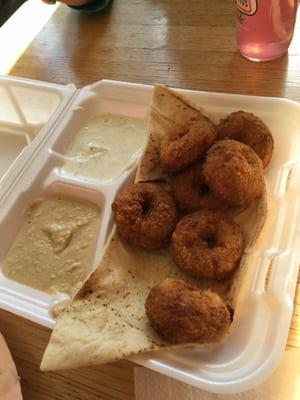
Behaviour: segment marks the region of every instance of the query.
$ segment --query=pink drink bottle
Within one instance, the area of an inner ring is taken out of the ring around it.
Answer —
[[[236,30],[237,44],[241,54],[248,59],[254,61],[266,61],[274,59],[284,55],[287,51],[293,35],[297,9],[298,4],[298,0],[236,0],[237,14],[237,23]]]

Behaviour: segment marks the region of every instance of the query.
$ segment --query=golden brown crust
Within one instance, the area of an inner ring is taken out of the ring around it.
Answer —
[[[218,140],[231,139],[239,141],[251,147],[258,155],[262,160],[264,168],[270,163],[272,156],[274,145],[274,141],[271,133],[268,128],[263,122],[263,121],[250,112],[238,111],[232,113],[225,118],[221,120],[217,127]]]
[[[149,183],[137,183],[126,188],[120,193],[116,197],[112,205],[112,210],[117,226],[118,232],[131,244],[148,250],[160,248],[168,244],[171,235],[175,227],[177,219],[176,205],[171,196],[163,189],[157,185]]]
[[[215,210],[201,210],[183,217],[177,225],[171,239],[171,254],[176,265],[189,275],[197,279],[206,278],[222,279],[228,277],[236,267],[242,255],[244,246],[243,239],[243,235],[238,225],[223,213]]]
[[[222,299],[217,294],[210,291],[199,291],[183,281],[183,280],[168,278],[153,287],[148,296],[145,304],[146,314],[153,328],[166,340],[172,343],[209,343],[219,341],[229,328],[230,322],[230,313]]]
[[[202,169],[202,163],[197,163],[175,175],[170,177],[170,184],[173,196],[179,209],[185,212],[193,212],[202,208],[206,208],[220,210],[224,210],[228,208],[228,205],[216,197],[210,190],[206,184]]]
[[[205,162],[203,166],[203,171],[207,185],[214,194],[228,204],[232,206],[240,206],[249,205],[252,201],[261,196],[265,187],[262,162],[255,152],[248,146],[240,142],[228,139],[217,142],[209,149]]]
[[[162,168],[169,173],[175,173],[184,169],[196,161],[204,157],[207,150],[216,140],[216,130],[215,125],[206,118],[202,117],[202,118],[191,123],[182,134],[169,141],[162,143],[160,150],[160,163]]]

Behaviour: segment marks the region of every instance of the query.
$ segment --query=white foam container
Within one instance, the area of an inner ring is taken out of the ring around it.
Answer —
[[[266,172],[268,191],[269,212],[263,231],[255,249],[250,255],[248,269],[241,287],[230,334],[224,342],[213,349],[204,350],[196,346],[164,352],[135,356],[132,360],[159,372],[206,390],[218,393],[235,393],[251,389],[267,378],[276,367],[285,348],[292,314],[300,254],[300,107],[298,103],[284,99],[179,90],[218,118],[240,109],[252,112],[262,118],[271,130],[275,141],[275,152],[271,163]],[[126,170],[112,184],[101,184],[62,174],[60,167],[64,160],[63,153],[73,137],[92,115],[98,112],[112,112],[140,118],[147,118],[153,87],[105,80],[78,90],[73,86],[62,86],[14,78],[2,77],[0,83],[0,159],[7,154],[11,157],[0,165],[3,171],[0,181],[0,266],[19,229],[23,222],[26,206],[30,200],[48,193],[57,192],[89,200],[101,206],[102,214],[98,239],[90,269],[95,267],[99,261],[102,249],[112,225],[110,206],[113,198],[120,188],[134,178],[136,163]],[[0,307],[50,328],[55,325],[48,310],[59,299],[6,279],[0,272]],[[2,145],[1,130],[8,134],[17,135],[12,139],[11,152]],[[26,145],[26,135],[35,138]]]

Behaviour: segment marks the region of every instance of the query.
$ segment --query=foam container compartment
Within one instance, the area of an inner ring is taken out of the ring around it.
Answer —
[[[253,388],[269,376],[277,365],[284,350],[291,321],[300,254],[300,107],[298,103],[284,99],[179,90],[218,119],[241,108],[260,116],[271,130],[275,141],[275,149],[272,161],[266,171],[268,191],[268,216],[263,230],[255,248],[249,256],[248,268],[240,288],[234,319],[230,333],[223,343],[211,349],[202,349],[196,346],[135,356],[132,360],[159,372],[206,390],[218,393],[234,393]],[[101,256],[101,251],[112,226],[111,202],[121,187],[134,179],[137,161],[110,184],[101,184],[67,175],[61,171],[64,150],[76,132],[97,112],[111,112],[141,118],[147,118],[153,88],[149,86],[104,80],[79,90],[72,86],[62,86],[11,78],[0,78],[0,97],[7,97],[11,103],[0,106],[0,131],[11,133],[18,132],[13,139],[11,157],[5,166],[5,172],[0,181],[0,266],[19,229],[23,222],[25,205],[31,200],[49,193],[57,192],[79,198],[88,199],[101,207],[101,219],[97,243],[89,270],[95,268]],[[50,328],[55,325],[47,310],[60,299],[6,279],[0,272],[0,307]],[[23,87],[38,99],[31,110]],[[24,142],[26,135],[35,138],[31,141]],[[4,120],[8,115],[15,115],[16,119]],[[2,160],[2,144],[0,145],[0,156]],[[44,93],[50,94],[44,100]],[[15,94],[11,96],[11,86]]]

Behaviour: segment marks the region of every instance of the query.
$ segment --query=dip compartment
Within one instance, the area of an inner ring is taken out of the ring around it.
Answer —
[[[89,89],[84,89],[78,97],[61,123],[61,132],[51,147],[52,153],[59,159],[60,171],[61,176],[68,176],[83,181],[91,181],[108,185],[119,179],[127,170],[131,170],[136,163],[138,158],[141,154],[147,138],[147,126],[146,121],[147,109],[134,102],[113,101],[106,98],[96,84]]]
[[[0,176],[0,185],[2,179],[15,161],[15,160],[24,158],[27,150],[35,140],[35,138],[41,134],[41,128],[49,121],[56,111],[64,106],[68,97],[74,89],[52,84],[44,84],[24,79],[0,77]]]
[[[49,314],[50,308],[56,303],[62,299],[68,298],[67,294],[63,293],[51,294],[20,283],[12,279],[7,278],[2,271],[3,264],[9,251],[12,247],[18,234],[26,222],[27,217],[27,213],[31,205],[40,200],[43,201],[51,198],[55,196],[71,200],[75,202],[85,202],[96,205],[99,210],[99,216],[95,238],[92,239],[92,251],[88,261],[84,267],[86,270],[85,277],[89,274],[97,263],[106,238],[109,221],[106,210],[107,205],[105,196],[101,191],[82,186],[72,184],[58,180],[55,174],[51,174],[43,180],[35,180],[26,192],[23,192],[10,206],[5,217],[0,222],[0,234],[1,238],[0,257],[0,282],[1,304],[10,311],[13,306],[13,311],[25,316],[39,323],[42,321],[45,326],[53,325],[53,319]],[[30,240],[28,244],[29,249],[34,245]],[[47,263],[47,257],[44,262]]]

